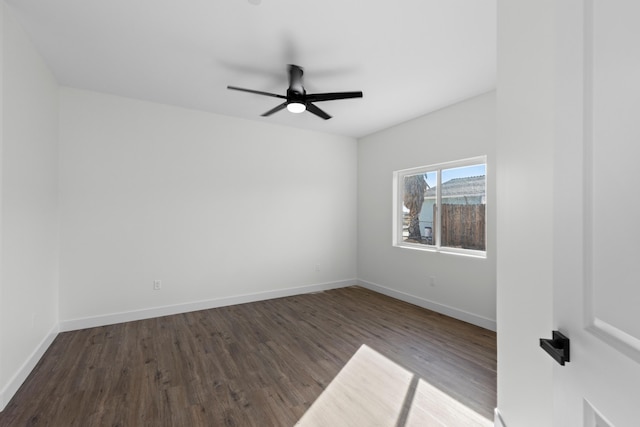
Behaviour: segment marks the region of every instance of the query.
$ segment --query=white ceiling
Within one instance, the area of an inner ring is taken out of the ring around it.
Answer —
[[[363,136],[493,89],[496,75],[496,0],[125,0],[6,0],[59,81],[63,85],[282,125],[356,137]],[[300,65],[305,69],[304,82],[307,93],[363,90],[364,98],[317,103],[334,118],[325,121],[309,113],[293,114],[283,110],[267,118],[259,116],[280,103],[280,99],[227,90],[227,85],[283,94],[288,86],[286,64]]]

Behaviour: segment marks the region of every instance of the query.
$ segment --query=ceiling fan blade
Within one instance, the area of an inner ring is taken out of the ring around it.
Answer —
[[[287,102],[285,102],[281,104],[268,111],[261,115],[264,117],[268,116],[283,109],[287,106]]]
[[[308,111],[326,120],[330,119],[333,116],[331,116],[313,104],[307,102],[306,107],[307,111]]]
[[[360,91],[355,91],[351,92],[339,92],[329,93],[307,94],[306,99],[311,102],[315,102],[324,101],[344,99],[353,98],[359,98],[363,97],[363,93]]]
[[[232,86],[227,86],[228,89],[246,92],[262,95],[274,97],[284,99],[286,99],[286,96],[260,91],[248,89]]]

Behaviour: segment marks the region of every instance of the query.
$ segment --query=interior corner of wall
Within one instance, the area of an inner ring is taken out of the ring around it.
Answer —
[[[505,424],[500,412],[498,408],[495,408],[494,413],[494,427],[506,427],[506,424]]]

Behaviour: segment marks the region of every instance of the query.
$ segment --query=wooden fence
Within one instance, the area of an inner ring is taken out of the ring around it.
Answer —
[[[443,204],[441,207],[441,216],[442,220],[441,229],[441,246],[479,250],[486,250],[485,245],[485,232],[486,228],[485,223],[485,205],[480,204],[476,205],[467,205]],[[434,211],[434,218],[437,217]]]

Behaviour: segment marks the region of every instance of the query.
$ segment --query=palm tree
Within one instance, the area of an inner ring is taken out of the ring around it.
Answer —
[[[421,236],[419,222],[419,215],[423,205],[425,192],[429,186],[426,181],[426,176],[422,174],[404,177],[404,190],[403,201],[404,205],[409,211],[408,240],[414,240],[421,241]]]

